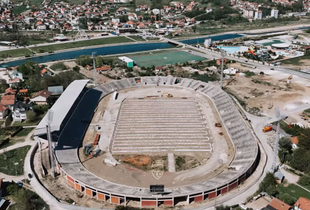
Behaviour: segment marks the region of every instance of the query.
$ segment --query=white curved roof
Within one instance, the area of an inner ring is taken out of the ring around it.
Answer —
[[[276,43],[278,44],[273,44],[270,46],[277,48],[288,48],[289,46],[289,44],[285,43]]]
[[[69,111],[79,95],[88,82],[90,80],[75,80],[69,85],[63,93],[58,99],[55,103],[50,110],[54,111],[53,112],[53,118],[51,124],[51,132],[59,130],[61,124]],[[46,134],[46,126],[48,122],[48,114],[46,114],[35,129],[34,134],[35,136],[42,135]]]

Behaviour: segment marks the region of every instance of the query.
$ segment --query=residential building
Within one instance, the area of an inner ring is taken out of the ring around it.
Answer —
[[[103,66],[100,66],[102,67],[96,68],[97,73],[98,72],[109,71],[111,70],[111,66],[107,65]]]
[[[272,9],[271,12],[271,17],[278,18],[278,12],[280,12],[276,9]]]
[[[15,95],[4,95],[3,97],[2,95],[1,101],[0,103],[10,109],[12,109],[12,108],[15,103]]]
[[[265,210],[291,210],[292,208],[291,206],[280,200],[276,198],[275,198],[264,208],[262,209]]]
[[[13,121],[17,121],[20,122],[27,119],[26,111],[28,111],[29,110],[31,106],[20,101],[18,101],[14,104],[13,109],[12,115]]]
[[[221,65],[222,61],[222,58],[218,59],[217,59],[216,63],[217,65]],[[226,65],[226,58],[223,59],[223,64]]]
[[[10,72],[10,75],[13,80],[18,78],[19,80],[23,81],[23,74],[17,71],[17,70],[13,70],[15,71]]]
[[[36,93],[35,92],[33,96],[30,100],[30,101],[35,103],[39,105],[46,105],[47,103],[47,99],[51,96],[51,92],[50,92],[46,90],[42,90],[40,91]]]
[[[295,137],[291,137],[292,149],[296,149],[298,146],[298,144],[299,140],[297,136],[293,136]]]
[[[51,92],[52,95],[58,95],[62,94],[64,90],[63,86],[50,86],[49,88],[48,86],[48,91]]]
[[[258,19],[258,20],[262,19],[262,11],[260,10],[255,12],[255,16],[254,19]]]
[[[10,87],[6,89],[4,95],[16,95],[17,90],[15,89],[13,89]]]
[[[41,69],[41,75],[42,77],[46,76],[50,76],[54,74],[53,73],[47,69],[45,67],[42,71]]]
[[[310,200],[306,198],[302,197],[300,197],[296,202],[294,206],[294,210],[310,210]]]

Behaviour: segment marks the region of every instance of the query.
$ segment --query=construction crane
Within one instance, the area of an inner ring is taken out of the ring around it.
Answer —
[[[274,149],[273,147],[274,153],[272,168],[272,172],[275,173],[278,169],[278,157],[279,137],[280,125],[280,121],[285,119],[288,117],[285,115],[281,115],[279,108],[275,108],[275,114],[276,120],[275,122],[277,123],[276,132],[276,138],[274,144]]]

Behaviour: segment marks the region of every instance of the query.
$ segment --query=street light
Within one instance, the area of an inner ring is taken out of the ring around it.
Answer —
[[[221,65],[221,89],[223,89],[223,68],[224,58],[227,54],[225,50],[221,49],[221,57],[222,55],[221,62],[222,60]]]
[[[97,80],[96,76],[97,78],[96,65],[96,59],[97,53],[96,52],[92,52],[93,65],[94,75],[94,84],[96,87],[96,81],[97,83],[96,79]]]

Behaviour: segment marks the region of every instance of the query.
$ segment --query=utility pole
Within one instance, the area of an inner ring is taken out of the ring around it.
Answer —
[[[94,86],[96,86],[97,80],[96,82],[97,78],[96,65],[96,59],[95,61],[97,53],[95,52],[93,52],[92,55],[93,63],[94,77]]]
[[[224,58],[226,55],[226,51],[222,49],[221,50],[221,57],[222,55],[221,60],[221,89],[223,89],[223,68]]]

